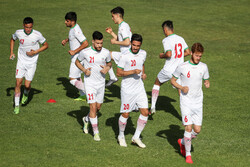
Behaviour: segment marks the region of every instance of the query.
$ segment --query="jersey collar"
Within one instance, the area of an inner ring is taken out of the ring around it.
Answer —
[[[98,51],[92,47],[94,46],[91,46],[91,49],[95,51]]]
[[[191,63],[189,59],[188,63],[189,61],[189,64],[194,65],[198,65],[200,63],[197,64]]]
[[[29,34],[27,34],[25,31],[24,29],[24,33],[27,35],[30,35],[33,31],[33,28]]]
[[[71,28],[72,30],[77,24],[77,23]]]
[[[137,51],[139,52],[133,53],[130,47],[129,51],[133,54],[135,55],[139,53],[140,49]]]
[[[118,25],[120,26],[124,21],[123,21]]]

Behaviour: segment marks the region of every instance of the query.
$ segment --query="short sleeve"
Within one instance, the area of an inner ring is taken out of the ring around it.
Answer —
[[[179,79],[181,74],[181,69],[180,64],[176,69],[172,75],[174,76],[172,77],[176,77],[174,78]]]
[[[186,43],[184,39],[183,40],[183,46],[184,50],[188,49],[188,45]]]
[[[168,51],[172,51],[171,48],[171,46],[169,42],[167,41],[169,40],[163,39],[162,43],[164,48],[164,53],[166,53]]]
[[[109,50],[107,56],[106,61],[107,63],[111,62],[111,56]]]
[[[16,32],[17,34],[17,31],[13,34],[12,35],[13,40],[17,40],[18,38]]]
[[[119,62],[117,66],[119,68],[124,69],[125,65],[125,62],[126,58],[125,60],[126,56],[122,55],[121,56]]]
[[[124,40],[130,37],[130,30],[129,26],[125,26],[121,27],[121,28],[120,32],[121,30],[122,39]]]
[[[81,52],[80,50],[78,57],[77,58],[80,62],[84,60],[85,56],[85,54],[83,50]]]
[[[86,39],[86,38],[82,32],[83,31],[79,28],[80,29],[76,29],[75,32],[75,36],[77,40],[81,43],[85,41]]]
[[[39,39],[38,40],[40,44],[44,44],[46,40],[40,32],[39,35]]]
[[[208,80],[209,78],[209,73],[207,65],[205,63],[204,73],[203,78],[204,80]]]

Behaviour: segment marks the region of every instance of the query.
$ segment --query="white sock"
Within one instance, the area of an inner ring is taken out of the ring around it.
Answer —
[[[192,139],[197,137],[198,133],[196,133],[192,128],[191,137]]]
[[[121,114],[118,121],[119,129],[119,136],[124,137],[124,132],[126,127],[127,121],[128,118],[124,118]]]
[[[184,134],[185,149],[186,151],[186,157],[190,155],[191,155],[191,132],[189,132],[185,131]]]
[[[94,134],[100,133],[99,132],[98,127],[98,123],[97,116],[94,118],[89,117],[91,118],[89,118],[91,123]]]
[[[160,86],[156,85],[154,85],[152,89],[151,105],[151,110],[152,108],[156,108],[155,107],[157,100],[159,94]]]
[[[133,137],[133,139],[137,139],[141,136],[140,135],[144,128],[147,122],[148,118],[148,116],[143,116],[141,113],[140,115],[137,122],[137,127],[135,133]]]
[[[111,80],[117,80],[117,77],[116,77],[112,67],[111,67],[109,71],[108,72]]]
[[[20,98],[20,93],[18,93],[16,94],[15,92],[15,106],[19,106]]]
[[[81,78],[79,80],[77,79],[70,80],[70,83],[74,86],[79,90],[80,96],[86,95],[85,94],[85,88]]]

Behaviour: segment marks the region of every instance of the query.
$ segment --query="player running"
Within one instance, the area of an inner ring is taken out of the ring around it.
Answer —
[[[84,85],[81,78],[81,71],[76,67],[75,62],[78,56],[80,51],[88,46],[88,42],[82,31],[79,25],[76,23],[77,19],[77,14],[74,12],[68,12],[65,16],[65,23],[66,27],[70,27],[69,36],[68,38],[62,41],[62,45],[65,46],[66,43],[69,42],[70,48],[71,49],[67,52],[71,55],[71,62],[70,66],[69,75],[70,83],[74,86],[79,90],[80,96],[74,100],[81,101],[87,100],[86,99],[85,90]]]
[[[123,77],[121,84],[121,108],[120,110],[121,114],[118,121],[119,129],[118,141],[121,147],[127,147],[124,134],[125,128],[126,128],[127,120],[129,117],[129,113],[137,107],[137,105],[140,110],[140,115],[137,122],[137,127],[134,135],[132,138],[132,142],[137,144],[140,148],[145,148],[146,146],[139,137],[145,126],[147,122],[148,118],[148,102],[146,92],[144,86],[144,84],[142,80],[146,79],[145,69],[144,67],[144,63],[146,59],[146,52],[140,48],[142,43],[142,39],[141,35],[137,34],[133,34],[131,40],[131,49],[128,50],[122,53],[121,57],[118,64],[117,72],[117,76]]]
[[[197,136],[200,133],[201,129],[203,114],[203,99],[202,84],[202,80],[204,80],[204,84],[206,88],[210,87],[208,67],[205,63],[200,62],[204,50],[203,46],[199,43],[194,43],[191,49],[191,59],[179,65],[175,71],[171,80],[171,84],[177,88],[181,90],[180,99],[180,105],[182,116],[182,121],[185,126],[184,138],[178,140],[179,146],[180,144],[181,154],[186,157],[186,163],[193,163],[191,156],[191,140]],[[182,83],[179,84],[175,81],[180,78]]]
[[[184,62],[184,56],[188,56],[190,53],[190,51],[185,41],[182,37],[175,34],[174,35],[173,22],[169,20],[168,20],[164,22],[163,22],[162,26],[164,33],[166,37],[162,41],[164,49],[164,53],[160,53],[158,57],[166,59],[165,64],[163,68],[158,74],[156,79],[152,90],[151,107],[150,114],[152,114],[156,112],[156,102],[159,94],[160,86],[166,82],[171,79],[172,75],[176,68],[179,64]]]
[[[20,89],[22,84],[23,78],[24,76],[25,78],[25,84],[24,82],[25,87],[21,102],[22,104],[26,104],[28,100],[28,95],[30,91],[31,87],[31,83],[33,79],[36,69],[39,53],[47,49],[48,48],[48,44],[43,36],[40,32],[33,29],[33,19],[30,17],[26,17],[23,21],[23,25],[24,29],[17,30],[12,36],[12,37],[10,41],[10,55],[9,59],[13,59],[15,58],[15,54],[13,53],[14,45],[16,40],[19,40],[18,55],[18,59],[16,67],[16,76],[15,97],[15,105],[14,114],[18,114],[19,112],[19,107],[21,90]],[[39,42],[43,46],[40,48]]]
[[[95,31],[93,34],[92,46],[85,49],[81,51],[76,61],[75,62],[76,66],[82,71],[84,72],[84,83],[86,91],[87,97],[88,102],[90,107],[90,111],[88,115],[85,117],[83,117],[83,120],[84,124],[83,131],[88,134],[88,128],[89,122],[90,120],[94,134],[94,140],[96,141],[100,141],[100,136],[98,128],[98,124],[97,113],[101,108],[102,103],[103,103],[105,88],[105,75],[111,67],[112,66],[110,53],[108,49],[103,48],[103,36],[101,32]],[[81,61],[84,61],[84,66],[82,65]]]
[[[131,44],[130,42],[132,34],[131,31],[130,26],[125,22],[123,18],[124,14],[124,9],[121,7],[117,7],[111,10],[112,17],[112,21],[113,19],[114,23],[119,25],[118,30],[118,35],[116,35],[113,31],[111,27],[106,28],[106,32],[112,35],[111,44],[120,45],[120,52],[114,52],[116,51],[111,52],[111,58],[116,62],[114,63],[118,64],[122,51],[123,52],[129,49]],[[106,85],[106,87],[110,86],[114,83],[118,81],[118,79],[115,75],[112,67],[109,71],[110,80],[109,81]]]

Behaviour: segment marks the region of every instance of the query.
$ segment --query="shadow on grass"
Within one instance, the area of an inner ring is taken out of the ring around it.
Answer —
[[[177,101],[173,99],[166,96],[159,96],[157,100],[156,106],[156,110],[164,110],[164,111],[169,113],[173,115],[175,117],[181,121],[182,121],[182,117],[181,116],[178,112],[173,106],[173,105],[170,103],[175,102]],[[152,94],[151,91],[148,91],[147,94],[151,96]],[[151,97],[150,97],[149,101],[151,101]],[[153,119],[151,116],[149,119]]]
[[[165,130],[162,130],[156,133],[157,134],[155,135],[168,140],[169,144],[173,145],[172,146],[175,150],[175,152],[182,156],[182,154],[180,152],[180,148],[178,142],[177,142],[179,138],[183,138],[184,132],[184,130],[181,130],[179,125],[169,125],[169,129]],[[191,152],[195,151],[194,150],[193,147],[192,145]]]
[[[34,95],[37,94],[42,93],[42,91],[31,87],[31,89],[28,96],[28,101],[26,102],[27,103],[21,106],[25,106],[28,105],[31,100],[32,100]],[[11,94],[13,94],[13,101],[14,102],[14,95],[15,87],[9,87],[11,88],[7,88],[6,91],[6,96],[11,96]],[[25,86],[23,84],[21,87],[21,94],[20,99],[21,101],[22,97],[24,90]],[[15,104],[13,103],[13,105],[14,106]],[[12,91],[13,93],[11,93]]]
[[[114,84],[108,87],[106,87],[104,101],[105,99],[104,103],[111,102],[112,102],[114,101],[109,99],[109,98],[114,97],[116,97],[120,99],[120,87]]]
[[[64,86],[64,90],[66,90],[66,96],[71,98],[75,98],[79,97],[79,93],[77,89],[72,85],[70,84],[70,80],[68,78],[64,77],[58,77],[60,78],[56,78],[58,79],[56,80],[60,82],[55,85],[62,85]]]
[[[68,112],[67,115],[72,117],[75,118],[76,118],[76,119],[79,124],[81,129],[83,128],[83,123],[82,119],[83,117],[88,115],[89,111],[89,107],[85,106],[83,106],[79,109],[81,110],[76,110]],[[97,114],[98,120],[102,115],[99,111]],[[91,126],[89,126],[89,133],[92,134],[93,134],[92,131],[93,133]]]
[[[120,115],[120,113],[117,113],[113,116],[115,117],[108,118],[106,121],[106,126],[111,126],[113,130],[115,137],[116,138],[118,137],[119,133],[119,129],[118,122]],[[133,123],[131,119],[131,117],[129,117],[127,121],[127,123],[126,128],[124,133],[125,135],[130,134],[134,135],[132,134],[134,134],[136,129],[135,130],[135,125]]]

